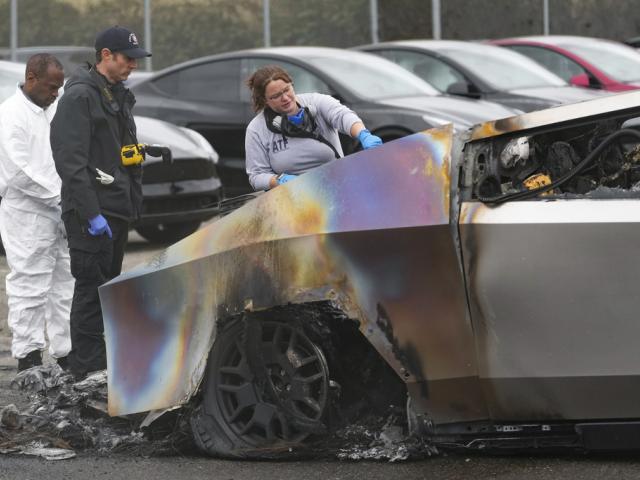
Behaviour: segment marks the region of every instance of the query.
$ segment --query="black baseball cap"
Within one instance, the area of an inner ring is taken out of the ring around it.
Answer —
[[[124,54],[131,58],[136,58],[150,57],[152,54],[140,47],[138,41],[136,34],[124,27],[116,25],[105,30],[97,35],[95,43],[95,47],[96,51],[101,51],[104,47],[113,52],[119,52]]]

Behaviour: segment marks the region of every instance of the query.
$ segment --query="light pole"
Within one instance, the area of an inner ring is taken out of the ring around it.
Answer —
[[[371,40],[374,44],[379,42],[378,27],[378,4],[377,0],[370,0],[370,11],[371,33]]]
[[[441,40],[441,4],[440,0],[432,0],[432,22],[433,40]]]
[[[11,0],[11,4],[10,21],[11,25],[10,42],[10,55],[11,61],[17,61],[18,34],[18,9],[17,0]]]
[[[265,47],[271,47],[270,21],[270,7],[269,0],[263,0],[263,22],[264,44]]]
[[[148,52],[152,52],[152,44],[151,21],[151,0],[144,0],[144,28],[145,44],[145,48]],[[147,56],[145,60],[146,64],[146,71],[152,71],[152,58]]]
[[[549,0],[543,0],[543,33],[545,36],[550,34],[549,23]]]

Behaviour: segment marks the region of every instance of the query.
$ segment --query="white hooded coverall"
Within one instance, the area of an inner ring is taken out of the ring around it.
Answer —
[[[18,86],[16,93],[0,105],[0,231],[10,272],[5,279],[8,302],[8,323],[12,333],[12,356],[19,359],[36,350],[44,350],[48,337],[50,354],[56,358],[65,357],[70,350],[69,314],[75,281],[70,272],[70,262],[63,222],[61,218],[60,199],[61,182],[54,165],[49,139],[50,123],[55,113],[57,102],[44,109],[33,103]]]

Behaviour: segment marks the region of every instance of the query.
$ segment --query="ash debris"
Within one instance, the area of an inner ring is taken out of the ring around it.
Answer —
[[[107,371],[96,372],[80,382],[74,382],[73,377],[62,371],[58,365],[52,364],[32,368],[19,373],[12,383],[12,387],[27,392],[29,396],[29,405],[21,411],[14,405],[8,405],[0,410],[0,453],[13,454],[36,455],[51,460],[72,458],[76,451],[87,451],[99,453],[128,452],[134,455],[167,455],[194,451],[188,423],[181,415],[167,415],[147,428],[139,428],[145,415],[134,415],[123,417],[110,417],[107,412]]]
[[[410,461],[429,458],[440,453],[435,446],[418,437],[407,432],[404,416],[396,407],[391,406],[390,411],[386,417],[374,413],[358,419],[350,424],[329,428],[329,434],[307,439],[304,444],[285,444],[245,451],[247,458],[267,460],[306,460],[337,459],[343,461],[370,461],[393,462]]]
[[[29,403],[21,408],[10,405],[0,410],[0,453],[36,455],[50,459],[72,458],[79,451],[102,454],[117,453],[147,456],[197,454],[190,422],[194,405],[201,401],[202,392],[194,397],[194,403],[163,413],[159,418],[142,414],[117,417],[110,417],[107,412],[107,371],[96,372],[81,382],[76,382],[55,364],[32,368],[17,375],[11,386],[29,394]],[[374,460],[394,462],[429,457],[437,453],[435,447],[408,433],[405,386],[360,334],[356,326],[346,322],[337,322],[330,331],[322,322],[313,323],[309,333],[327,352],[333,373],[330,385],[330,406],[321,422],[325,429],[313,429],[304,441],[294,444],[278,444],[259,447],[246,458],[292,460],[330,458],[353,461]]]
[[[165,413],[148,427],[142,428],[145,415],[109,417],[107,413],[107,382],[106,371],[96,372],[80,382],[75,382],[56,365],[33,367],[17,375],[11,386],[29,393],[29,404],[22,412],[13,404],[0,408],[0,454],[17,454],[38,456],[50,460],[72,459],[78,450],[103,454],[119,452],[133,455],[154,456],[195,453],[188,418],[188,407]],[[406,420],[402,408],[392,406],[384,416],[378,412],[360,417],[355,423],[335,425],[332,432],[304,446],[280,452],[277,459],[322,458],[337,458],[341,460],[376,460],[393,462],[432,456],[438,452],[435,448],[406,433]],[[275,458],[270,454],[264,458]]]
[[[422,459],[438,454],[436,447],[415,436],[411,436],[406,433],[406,422],[402,422],[402,415],[392,413],[386,419],[378,417],[356,424],[350,425],[335,434],[343,443],[342,447],[337,450],[337,458],[344,460],[385,460],[391,462]]]

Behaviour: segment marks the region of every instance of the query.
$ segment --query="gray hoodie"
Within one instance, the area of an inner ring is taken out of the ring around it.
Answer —
[[[271,176],[283,173],[299,175],[335,159],[335,155],[330,147],[317,140],[310,138],[292,138],[270,131],[266,125],[264,112],[260,112],[248,125],[245,138],[246,160],[246,170],[251,184],[255,190],[268,190]],[[298,104],[302,107],[308,107],[317,122],[317,131],[334,146],[339,154],[343,155],[338,132],[348,135],[353,124],[362,121],[356,114],[331,96],[317,93],[297,94]]]

